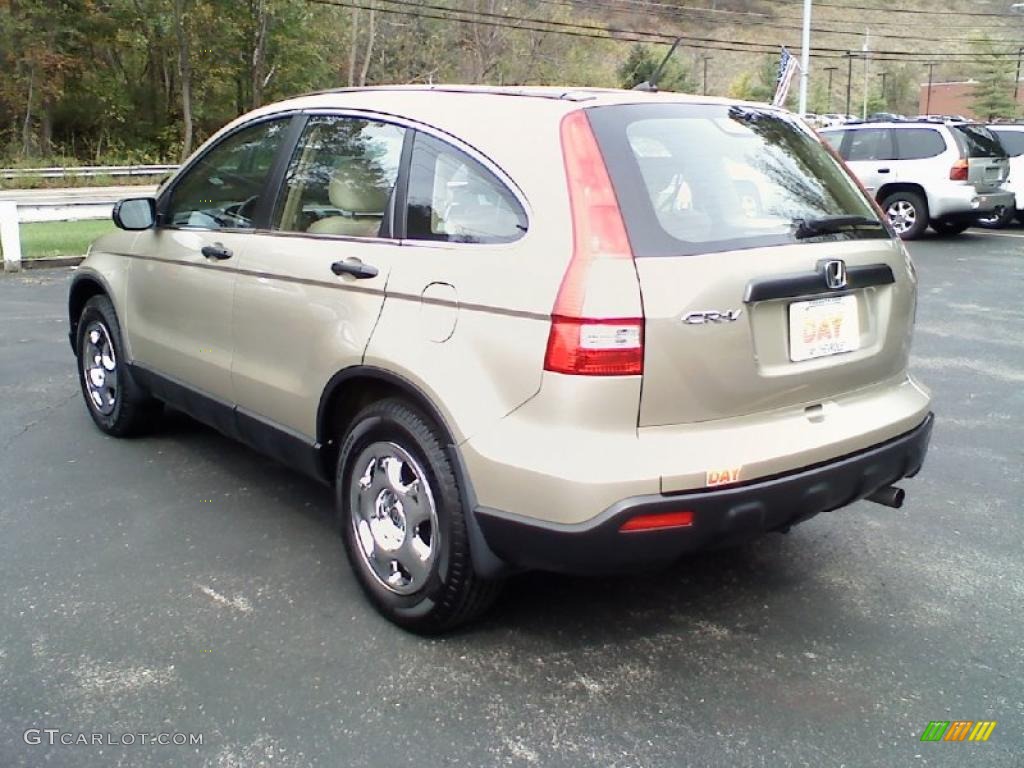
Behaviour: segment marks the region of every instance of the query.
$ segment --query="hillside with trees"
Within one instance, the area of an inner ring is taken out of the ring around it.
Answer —
[[[663,84],[668,88],[761,100],[771,97],[780,44],[799,50],[800,3],[787,0],[387,0],[0,0],[0,160],[3,164],[176,161],[231,118],[261,104],[293,94],[340,86],[402,82],[547,83],[605,86],[629,85],[647,76],[675,34],[686,37]],[[975,77],[984,82],[979,96],[996,115],[1012,114],[1013,52],[1024,37],[1024,17],[1007,16],[1006,5],[976,0],[949,0],[941,13],[974,15],[930,16],[934,2],[903,0],[896,6],[923,11],[915,17],[890,15],[879,0],[832,0],[816,9],[810,105],[814,111],[844,111],[849,73],[852,105],[862,105],[866,80],[869,109],[916,113],[919,82],[926,78],[928,57],[934,55],[936,80]],[[861,51],[867,33],[873,56],[865,79],[860,57],[852,61],[842,54]],[[825,67],[833,67],[831,93]]]

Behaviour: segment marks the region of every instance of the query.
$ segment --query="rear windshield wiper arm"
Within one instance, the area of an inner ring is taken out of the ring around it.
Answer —
[[[795,226],[794,236],[799,239],[804,239],[829,234],[837,233],[849,228],[867,226],[882,227],[882,223],[874,218],[857,215],[834,215],[810,219],[797,218],[792,221]]]

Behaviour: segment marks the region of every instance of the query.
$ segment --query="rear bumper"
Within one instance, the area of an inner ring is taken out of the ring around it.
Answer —
[[[669,563],[685,554],[710,547],[739,543],[769,531],[784,530],[819,513],[843,507],[920,470],[928,449],[934,418],[931,413],[912,431],[868,449],[806,469],[718,490],[637,496],[621,500],[590,521],[571,525],[545,522],[478,506],[475,518],[488,545],[499,558],[516,567],[572,573],[610,572]],[[693,511],[693,521],[690,527],[622,533],[619,529],[625,521],[638,515],[684,511]]]
[[[1013,208],[1017,203],[1013,192],[1005,189],[986,193],[978,193],[973,185],[948,185],[929,195],[930,216],[934,219],[963,220],[973,220],[990,213],[998,208],[1007,207]]]

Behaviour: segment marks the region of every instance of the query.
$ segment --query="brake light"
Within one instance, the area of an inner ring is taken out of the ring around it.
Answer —
[[[581,375],[640,375],[643,369],[643,317],[585,317],[587,285],[594,263],[601,261],[629,261],[634,280],[636,276],[633,256],[616,196],[601,153],[584,111],[580,110],[568,114],[561,122],[561,138],[570,202],[573,231],[573,252],[554,305],[544,365],[545,370],[559,373]]]
[[[693,511],[680,511],[667,513],[638,515],[627,520],[620,527],[620,532],[630,532],[654,530],[682,527],[691,527],[693,523]]]
[[[965,159],[958,159],[953,165],[950,170],[949,176],[950,180],[959,181],[967,181],[969,177],[969,162]]]

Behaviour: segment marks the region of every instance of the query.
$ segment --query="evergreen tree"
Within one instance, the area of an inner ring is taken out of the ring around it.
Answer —
[[[1017,106],[1013,98],[1014,63],[1010,59],[998,55],[994,50],[992,40],[986,36],[971,41],[971,47],[978,58],[977,72],[976,76],[977,84],[971,106],[978,118],[985,120],[1000,118],[1013,118],[1016,114]]]

